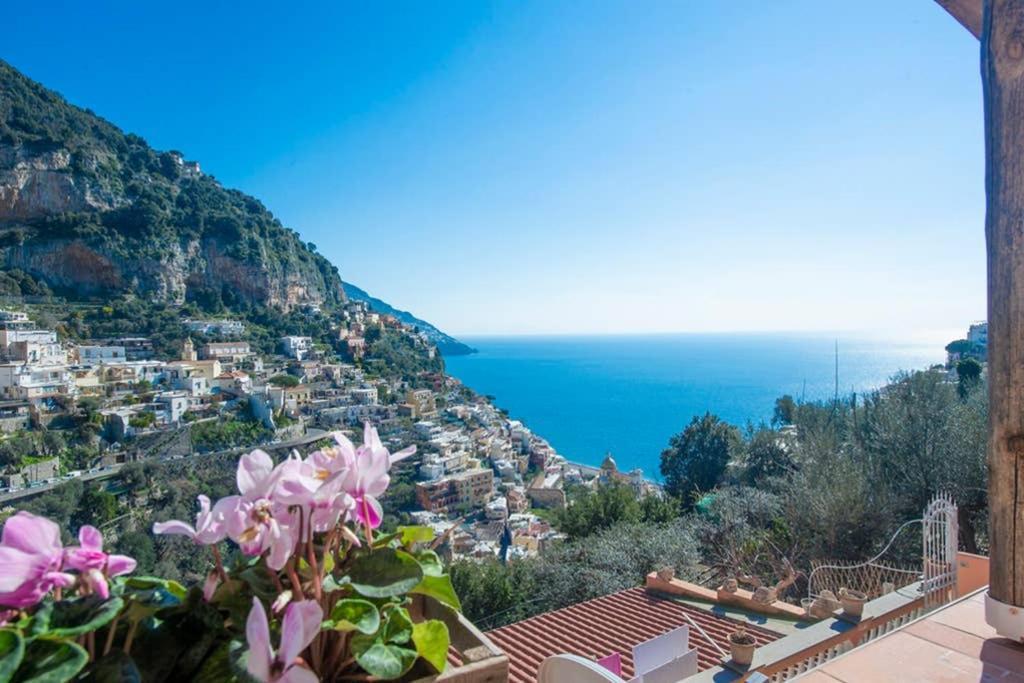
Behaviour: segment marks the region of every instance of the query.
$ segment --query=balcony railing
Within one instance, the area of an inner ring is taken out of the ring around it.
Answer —
[[[686,683],[720,683],[724,681],[744,681],[755,671],[774,683],[781,683],[795,678],[856,647],[895,630],[928,612],[922,590],[922,582],[915,583],[866,603],[861,617],[857,619],[837,612],[835,616],[821,621],[793,634],[757,649],[749,667],[740,667],[730,662],[702,672],[688,679]]]

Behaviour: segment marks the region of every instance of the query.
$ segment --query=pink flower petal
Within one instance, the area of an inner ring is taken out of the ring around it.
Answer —
[[[266,613],[258,598],[253,597],[253,606],[248,616],[246,624],[246,637],[249,649],[247,665],[247,671],[259,681],[270,681],[270,674],[273,657],[273,652],[271,648],[269,626]]]
[[[61,550],[60,531],[56,524],[48,519],[22,511],[5,521],[0,539],[0,544],[18,549],[31,554],[51,554]]]
[[[281,629],[281,642],[278,660],[286,665],[294,661],[310,643],[319,631],[323,616],[322,609],[314,599],[291,603],[286,610]]]
[[[103,540],[101,532],[91,525],[85,525],[80,528],[78,536],[81,547],[85,549],[98,551],[102,550]]]
[[[25,583],[34,579],[45,565],[39,556],[24,552],[16,548],[0,546],[0,567],[4,567],[0,574],[0,604],[10,604],[3,601],[2,594],[14,592]]]
[[[277,679],[276,683],[318,683],[319,679],[316,674],[306,667],[296,664],[286,669],[282,676]]]
[[[161,535],[184,535],[194,539],[196,536],[196,531],[191,525],[179,520],[172,520],[165,522],[160,522],[154,523],[152,530],[154,534]]]
[[[390,455],[390,465],[413,455],[417,452],[417,448],[414,444],[408,447]]]
[[[371,496],[367,495],[357,500],[356,511],[356,518],[363,524],[368,524],[373,529],[378,528],[382,522],[383,512],[380,503]]]
[[[238,490],[243,495],[253,495],[260,496],[266,493],[265,489],[269,489],[269,480],[274,468],[273,462],[270,456],[262,450],[255,450],[250,453],[243,455],[239,460],[236,476]]]
[[[129,573],[135,570],[137,563],[135,559],[127,556],[113,554],[108,556],[107,563],[107,574],[110,576],[117,576]]]

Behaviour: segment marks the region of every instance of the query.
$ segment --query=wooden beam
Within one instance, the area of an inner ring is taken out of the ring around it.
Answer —
[[[976,38],[980,38],[982,33],[983,0],[935,0]]]
[[[981,43],[982,75],[984,95],[986,162],[986,214],[985,225],[987,245],[989,346],[988,357],[989,391],[989,417],[990,597],[1009,605],[1024,606],[1024,0],[986,0]]]

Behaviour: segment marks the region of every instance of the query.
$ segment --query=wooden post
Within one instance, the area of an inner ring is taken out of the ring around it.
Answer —
[[[988,359],[990,403],[989,482],[990,534],[990,597],[1004,604],[1024,606],[1024,0],[992,0],[986,2],[981,41],[982,76],[984,91],[986,158],[986,237],[987,241],[989,342]]]
[[[981,41],[981,68],[984,96],[986,168],[986,229],[988,283],[989,487],[990,586],[986,607],[986,619],[1003,635],[1020,641],[1024,635],[1024,532],[1024,0],[936,0]],[[982,18],[979,35],[978,17]]]

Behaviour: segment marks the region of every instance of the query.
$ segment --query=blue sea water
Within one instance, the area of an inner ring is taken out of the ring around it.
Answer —
[[[841,395],[878,388],[898,371],[924,368],[945,360],[942,342],[912,343],[806,334],[681,334],[638,336],[485,337],[463,339],[479,350],[478,354],[445,358],[448,372],[478,392],[495,396],[495,403],[550,442],[557,451],[569,460],[598,466],[607,451],[612,453],[621,469],[642,468],[647,477],[658,479],[659,456],[671,436],[681,430],[693,416],[709,411],[737,425],[770,420],[776,398],[787,393],[797,398],[822,399],[834,396],[837,341]]]

